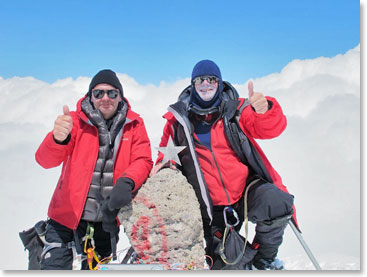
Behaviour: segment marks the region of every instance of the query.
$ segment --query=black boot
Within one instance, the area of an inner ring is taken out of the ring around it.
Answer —
[[[279,247],[283,241],[283,237],[284,231],[292,215],[288,215],[283,217],[268,221],[257,222],[256,229],[256,234],[254,240],[254,244],[259,244],[258,251],[252,262],[253,266],[257,269],[264,270],[276,270],[284,268],[282,265],[276,265],[276,258],[278,251]]]
[[[261,258],[256,261],[254,261],[252,265],[252,269],[263,270],[284,270],[284,267],[283,262],[277,259],[263,259]]]

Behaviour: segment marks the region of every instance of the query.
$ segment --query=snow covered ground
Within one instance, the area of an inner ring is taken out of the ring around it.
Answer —
[[[360,258],[358,257],[345,256],[334,254],[327,255],[323,255],[318,257],[317,259],[322,270],[360,270]],[[285,270],[316,270],[309,258],[305,255],[298,255],[290,257],[281,257],[285,265]]]

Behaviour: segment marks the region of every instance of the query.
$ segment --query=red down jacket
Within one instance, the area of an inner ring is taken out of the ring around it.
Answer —
[[[84,98],[78,101],[76,112],[69,112],[73,120],[73,127],[71,133],[71,141],[66,145],[61,145],[54,142],[52,132],[48,133],[35,154],[36,160],[43,168],[50,168],[58,166],[63,163],[61,175],[56,187],[48,209],[48,216],[59,223],[71,229],[75,230],[79,223],[88,193],[99,150],[98,131],[96,127],[88,123],[88,118],[81,110],[81,103]],[[142,118],[136,113],[132,111],[129,105],[125,123],[119,146],[117,150],[114,167],[113,184],[119,177],[127,177],[133,180],[135,185],[134,191],[140,188],[142,184],[146,181],[153,164],[151,157],[151,151],[150,142]]]
[[[211,143],[212,151],[200,144],[195,143],[195,149],[200,165],[213,205],[228,205],[228,201],[221,181],[221,177],[226,187],[231,203],[237,202],[243,194],[248,174],[248,167],[242,163],[227,141],[224,129],[224,121],[220,119],[213,124],[211,131]],[[240,119],[240,127],[257,150],[261,158],[275,185],[283,191],[288,192],[279,175],[272,166],[255,139],[269,139],[277,137],[283,132],[287,125],[287,121],[280,106],[274,97],[266,97],[272,104],[271,109],[264,114],[258,114],[249,105],[243,110]],[[162,116],[167,119],[160,145],[162,147],[167,145],[169,136],[174,137],[174,128],[179,124],[173,113],[169,112]],[[163,154],[159,153],[156,163],[160,162],[163,158]],[[245,99],[239,98],[240,101],[239,108]],[[221,176],[219,175],[216,165],[217,163]],[[294,206],[294,218],[296,219]],[[195,138],[198,139],[194,133]]]

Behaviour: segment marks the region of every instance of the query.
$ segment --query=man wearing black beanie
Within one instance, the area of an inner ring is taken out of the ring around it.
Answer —
[[[105,69],[100,71],[93,77],[89,86],[88,94],[91,94],[92,89],[97,85],[103,83],[111,85],[119,90],[122,98],[123,96],[123,89],[121,84],[116,74],[116,73],[109,69]]]
[[[178,146],[186,146],[185,150],[178,154],[182,166],[174,165],[174,161],[162,164],[163,154],[159,153],[156,163],[149,176],[153,176],[162,168],[172,165],[181,170],[194,189],[199,200],[203,222],[204,235],[206,243],[206,254],[212,258],[207,260],[212,269],[282,269],[276,261],[279,246],[282,242],[284,230],[291,217],[296,223],[293,196],[289,194],[280,177],[271,165],[255,140],[274,138],[281,134],[286,126],[286,119],[278,102],[272,97],[266,97],[261,93],[253,91],[253,83],[249,82],[249,99],[240,98],[236,90],[229,82],[223,81],[219,67],[212,60],[202,60],[195,65],[192,72],[191,85],[182,91],[176,103],[169,106],[168,111],[164,116],[167,120],[159,147],[166,146],[170,136]],[[256,234],[252,244],[247,244],[236,234],[248,220],[256,224]]]
[[[93,251],[99,260],[112,258],[116,259],[116,245],[118,240],[119,228],[116,218],[120,208],[130,203],[134,194],[146,180],[152,167],[150,142],[142,118],[132,110],[127,100],[124,96],[122,86],[115,72],[107,69],[99,71],[92,79],[88,91],[84,97],[78,101],[76,112],[69,111],[68,105],[63,107],[63,114],[56,119],[53,130],[48,133],[36,153],[36,161],[45,168],[55,167],[63,163],[62,172],[49,206],[44,249],[41,259],[41,269],[72,269],[73,257],[73,247],[80,251],[85,259],[82,263],[82,269],[94,269],[97,263]]]

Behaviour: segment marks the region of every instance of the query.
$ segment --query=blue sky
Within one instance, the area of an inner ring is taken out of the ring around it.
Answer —
[[[69,0],[57,1],[23,0],[11,1],[0,1],[0,76],[4,78],[31,76],[50,83],[67,77],[92,76],[101,68],[110,68],[119,73],[126,73],[142,84],[152,83],[157,85],[161,80],[172,82],[190,75],[193,67],[197,61],[208,58],[213,60],[220,66],[224,79],[236,83],[243,83],[250,78],[255,78],[279,71],[293,59],[311,59],[321,56],[332,57],[357,46],[360,42],[360,2],[355,0],[310,0],[296,1],[292,0],[230,1],[203,0],[169,1],[164,0],[148,1],[132,1],[116,0],[94,1]]]

